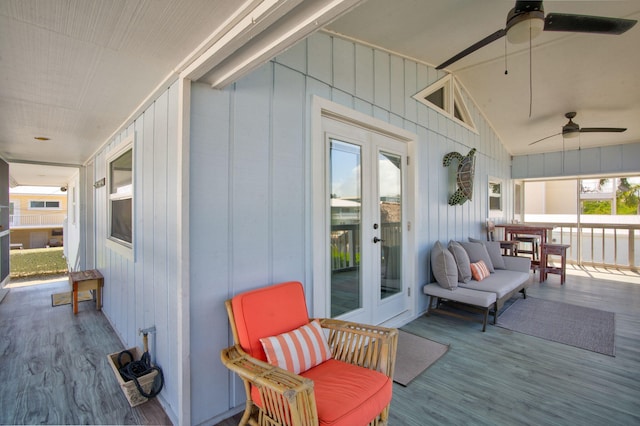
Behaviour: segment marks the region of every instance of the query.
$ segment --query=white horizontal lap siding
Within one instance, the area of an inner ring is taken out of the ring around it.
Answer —
[[[106,186],[95,190],[96,265],[105,275],[104,312],[127,348],[137,346],[142,348],[142,336],[138,334],[138,329],[156,326],[156,336],[149,335],[149,342],[155,362],[162,367],[165,379],[164,389],[160,396],[171,417],[175,418],[178,405],[177,379],[181,373],[181,367],[177,365],[177,263],[179,255],[176,250],[178,230],[176,209],[181,208],[177,185],[177,127],[178,105],[177,85],[173,84],[168,90],[164,92],[125,130],[110,143],[94,159],[95,168],[92,185],[95,181],[107,176],[106,160],[109,154],[125,137],[135,132],[134,147],[134,261],[104,246],[108,233],[107,213],[108,207]]]
[[[311,112],[312,96],[317,95],[401,127],[419,135],[413,162],[417,160],[417,223],[413,226],[418,242],[417,278],[419,283],[426,282],[429,251],[434,241],[478,235],[487,213],[487,175],[495,176],[509,183],[509,156],[473,104],[466,105],[481,133],[476,134],[422,104],[407,98],[444,75],[431,67],[319,32],[224,90],[212,90],[207,84],[192,84],[190,138],[190,311],[192,424],[208,423],[244,402],[244,392],[238,380],[219,363],[219,351],[231,343],[224,301],[234,294],[284,280],[303,280],[308,295],[312,294],[311,199]],[[448,170],[441,165],[446,152],[457,151],[464,155],[473,147],[478,147],[474,201],[461,206],[448,206],[450,182]]]

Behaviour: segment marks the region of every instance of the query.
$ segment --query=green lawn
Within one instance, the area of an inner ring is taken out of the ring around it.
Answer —
[[[10,250],[10,277],[17,278],[36,276],[61,274],[67,272],[67,265],[62,246],[57,248]]]

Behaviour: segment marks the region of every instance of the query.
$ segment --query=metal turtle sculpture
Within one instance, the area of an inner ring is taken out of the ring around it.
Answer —
[[[473,190],[473,183],[475,164],[475,157],[476,149],[474,148],[465,156],[464,156],[457,152],[451,152],[445,155],[443,159],[443,166],[448,167],[454,159],[458,161],[457,176],[457,189],[453,195],[449,198],[448,203],[450,205],[462,204],[468,200],[472,200]]]

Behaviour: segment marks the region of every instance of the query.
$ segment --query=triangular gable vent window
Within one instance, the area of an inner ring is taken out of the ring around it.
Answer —
[[[448,116],[454,119],[464,126],[477,133],[475,126],[464,101],[459,87],[454,77],[447,75],[413,96],[414,99],[430,107],[438,110]]]

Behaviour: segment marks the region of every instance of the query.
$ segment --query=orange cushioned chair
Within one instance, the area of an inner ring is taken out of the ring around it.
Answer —
[[[298,282],[287,282],[239,294],[226,303],[235,345],[222,351],[221,358],[224,365],[239,375],[244,382],[246,393],[246,407],[240,425],[318,425],[335,426],[386,425],[392,396],[392,382],[397,344],[397,330],[330,319],[309,320],[302,284]],[[269,359],[279,353],[284,355],[282,369],[277,360]],[[293,341],[297,342],[290,345],[291,352],[287,352],[287,344]],[[278,352],[281,343],[285,347],[282,353]],[[296,368],[284,369],[293,362]],[[310,330],[317,328],[315,338]],[[289,371],[299,369],[299,374]],[[269,358],[263,346],[268,348]]]

